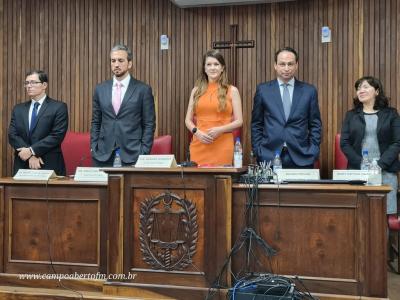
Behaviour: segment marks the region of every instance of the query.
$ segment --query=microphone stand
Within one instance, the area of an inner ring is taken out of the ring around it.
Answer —
[[[197,163],[193,161],[190,160],[190,145],[193,140],[193,134],[192,137],[189,143],[186,154],[186,160],[183,162],[181,164],[182,167],[197,167]]]

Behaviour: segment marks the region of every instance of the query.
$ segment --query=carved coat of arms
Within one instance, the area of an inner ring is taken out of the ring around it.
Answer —
[[[147,198],[141,203],[139,231],[140,248],[144,261],[154,269],[160,269],[169,271],[174,270],[182,270],[192,263],[192,257],[196,252],[196,248],[198,237],[198,230],[196,205],[189,200],[168,192],[154,197]]]

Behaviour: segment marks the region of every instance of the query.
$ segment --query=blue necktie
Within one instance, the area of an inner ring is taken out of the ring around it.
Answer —
[[[290,113],[291,107],[290,94],[288,88],[288,84],[283,84],[283,94],[282,98],[283,106],[286,120],[287,122]]]
[[[31,119],[30,128],[30,132],[31,132],[35,125],[37,121],[37,115],[39,104],[40,106],[39,102],[35,102],[34,105],[32,112]]]

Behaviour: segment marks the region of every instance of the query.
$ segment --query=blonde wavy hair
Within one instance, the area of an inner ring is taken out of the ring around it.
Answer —
[[[229,84],[226,70],[226,66],[225,61],[221,53],[217,50],[212,50],[206,51],[206,53],[203,57],[202,64],[202,68],[199,76],[195,84],[196,90],[194,94],[194,98],[193,107],[195,112],[199,99],[206,92],[208,85],[208,77],[205,71],[205,67],[206,59],[209,57],[215,58],[222,66],[223,70],[218,80],[218,112],[224,111],[226,108],[226,100]]]

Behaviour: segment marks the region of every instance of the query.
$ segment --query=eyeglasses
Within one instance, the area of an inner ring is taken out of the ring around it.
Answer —
[[[24,83],[24,87],[31,86],[36,86],[40,84],[42,84],[42,82],[38,81],[25,81]]]

